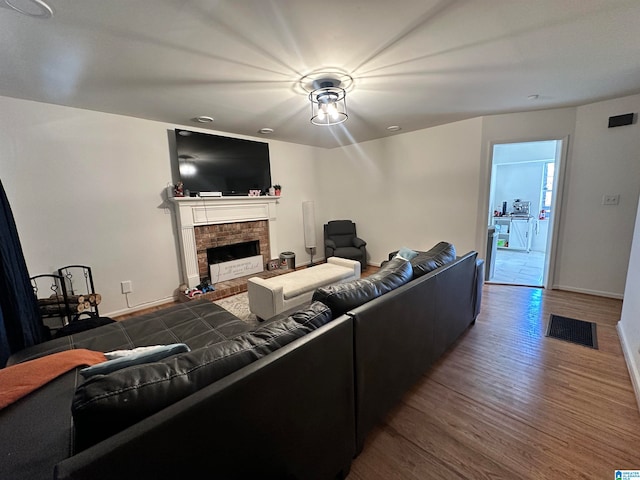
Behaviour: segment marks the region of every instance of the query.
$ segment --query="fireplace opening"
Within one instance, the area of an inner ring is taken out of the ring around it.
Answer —
[[[255,256],[260,254],[259,241],[255,240],[255,241],[242,242],[218,247],[208,248],[207,251],[207,260],[209,265],[219,263]]]
[[[214,247],[207,249],[207,257],[211,282],[215,284],[222,281],[230,280],[236,278],[255,274],[263,271],[264,267],[263,257],[260,253],[259,246],[260,242],[256,239],[255,241],[241,242],[218,247]]]

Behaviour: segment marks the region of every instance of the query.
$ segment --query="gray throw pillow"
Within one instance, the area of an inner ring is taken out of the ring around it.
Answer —
[[[80,370],[80,373],[83,377],[88,378],[94,375],[105,374],[131,366],[154,362],[158,361],[179,353],[190,352],[189,347],[183,343],[177,343],[168,345],[159,345],[139,348],[130,350],[131,354],[121,353],[126,351],[119,351],[116,357],[109,360]],[[104,355],[109,358],[109,351]]]
[[[417,252],[405,247],[402,247],[395,256],[403,259],[407,261],[411,260],[418,255],[418,252]]]

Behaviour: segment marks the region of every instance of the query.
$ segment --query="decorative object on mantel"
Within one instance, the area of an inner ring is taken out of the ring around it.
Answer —
[[[248,196],[260,196],[261,194],[261,190],[257,189],[253,189],[248,191]]]
[[[174,196],[177,197],[182,197],[184,196],[183,187],[183,182],[179,181],[176,185],[174,189]]]
[[[275,195],[276,196],[280,196],[282,187],[280,186],[282,185],[275,184],[273,187]]]

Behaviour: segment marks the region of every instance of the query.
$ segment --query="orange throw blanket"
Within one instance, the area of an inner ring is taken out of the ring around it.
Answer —
[[[85,365],[90,366],[103,362],[107,360],[103,353],[82,349],[74,349],[53,354],[8,367],[0,371],[0,410],[59,376],[71,370],[76,367]]]

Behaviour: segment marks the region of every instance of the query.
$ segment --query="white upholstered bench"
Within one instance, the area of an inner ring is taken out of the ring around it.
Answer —
[[[359,262],[347,259],[335,257],[329,257],[326,263],[265,279],[253,277],[248,280],[247,286],[250,311],[261,319],[268,319],[284,311],[310,301],[316,288],[360,278],[361,267]]]

